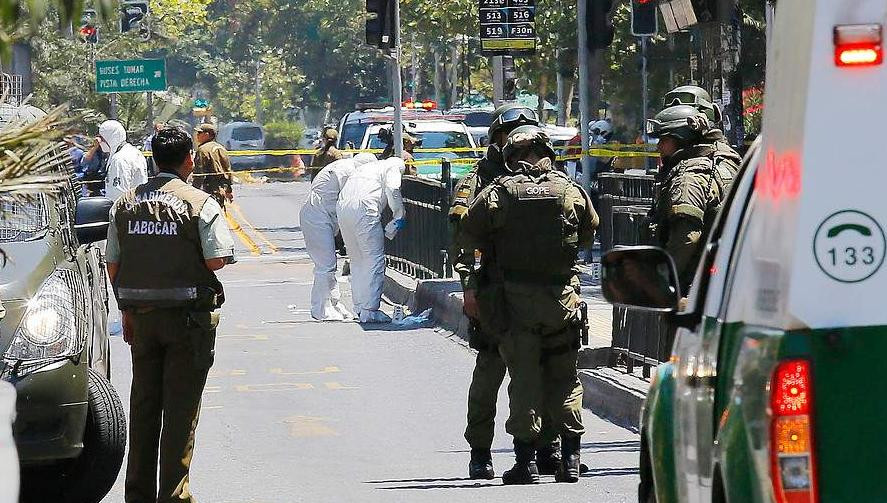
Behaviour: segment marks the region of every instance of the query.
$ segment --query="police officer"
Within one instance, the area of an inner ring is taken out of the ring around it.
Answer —
[[[671,255],[677,266],[682,292],[687,292],[700,258],[705,236],[713,224],[737,173],[741,159],[734,151],[720,148],[717,141],[724,136],[717,130],[713,130],[708,116],[692,105],[675,105],[664,109],[647,122],[647,135],[659,139],[658,146],[662,164],[657,180],[657,196],[650,216],[653,242],[666,249]]]
[[[314,154],[309,170],[310,178],[312,181],[322,168],[333,162],[341,159],[345,157],[343,152],[339,151],[335,146],[339,136],[337,130],[334,128],[326,126],[322,134],[323,145]]]
[[[209,194],[224,208],[226,201],[233,202],[233,174],[228,153],[224,146],[216,141],[217,127],[211,124],[201,124],[195,130],[198,147],[196,155],[193,179],[193,186]]]
[[[728,143],[723,132],[723,114],[718,105],[713,103],[708,92],[697,86],[687,85],[678,87],[665,94],[664,101],[664,107],[668,107],[682,104],[692,106],[708,116],[710,128],[704,135],[704,139],[715,147],[715,155],[722,156],[729,158],[742,157]]]
[[[500,351],[512,380],[509,387],[510,415],[505,428],[514,438],[516,465],[502,475],[504,484],[529,484],[539,482],[539,473],[535,456],[544,415],[556,426],[562,442],[562,460],[556,472],[556,481],[577,482],[580,470],[579,449],[582,432],[581,409],[582,388],[577,375],[577,357],[580,344],[578,280],[574,268],[578,250],[590,245],[598,218],[587,195],[563,173],[554,169],[555,153],[542,128],[526,124],[511,131],[502,153],[508,174],[497,179],[477,196],[461,221],[461,230],[467,242],[496,258],[486,273],[499,292],[483,303],[478,299],[479,318],[496,331]]]
[[[481,268],[475,269],[475,249],[464,242],[460,227],[461,219],[480,192],[497,178],[507,173],[501,151],[510,132],[521,125],[539,125],[534,110],[513,104],[506,104],[494,111],[488,133],[491,142],[486,153],[459,182],[455,189],[455,197],[449,212],[453,241],[454,270],[459,274],[463,288],[464,312],[469,319],[471,332],[469,345],[478,352],[468,396],[467,426],[464,435],[471,448],[469,475],[471,479],[492,479],[495,475],[490,451],[494,435],[497,396],[506,372],[505,365],[498,351],[498,345],[493,334],[498,328],[489,326],[489,320],[482,319],[478,304],[479,297],[482,301],[501,295],[501,284],[491,282],[488,274],[494,259],[491,250],[481,250]],[[537,461],[541,473],[553,474],[560,463],[560,448],[556,430],[550,427],[552,421],[544,421]]]
[[[189,485],[189,473],[201,397],[209,369],[213,362],[217,312],[224,299],[223,288],[214,274],[233,258],[234,244],[219,205],[211,196],[184,182],[193,170],[192,136],[178,128],[167,128],[158,132],[152,142],[153,157],[160,173],[146,183],[124,194],[113,207],[106,249],[109,273],[118,303],[123,312],[124,340],[131,345],[132,365],[129,454],[125,487],[125,501],[129,503],[194,502]],[[159,489],[158,484],[158,445],[159,449]]]

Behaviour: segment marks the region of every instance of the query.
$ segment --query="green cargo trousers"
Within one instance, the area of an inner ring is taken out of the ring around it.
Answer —
[[[475,366],[468,394],[467,419],[467,424],[464,436],[470,447],[474,449],[490,449],[494,438],[495,422],[498,394],[506,373],[506,366],[498,350],[494,348],[484,348],[478,350]],[[542,430],[537,441],[539,447],[548,446],[558,438],[559,431],[547,416],[542,423]]]
[[[125,486],[125,503],[142,503],[195,502],[189,487],[189,473],[202,394],[211,364],[215,335],[215,328],[208,313],[189,313],[182,309],[157,309],[152,311],[132,314],[133,338],[131,347],[133,376],[131,389],[129,454]],[[158,453],[159,457],[159,492],[158,487]]]
[[[506,431],[518,441],[540,445],[543,416],[557,435],[580,436],[584,433],[581,414],[583,389],[578,378],[577,366],[578,350],[571,347],[548,345],[545,337],[532,331],[518,329],[511,332],[500,345],[500,351],[506,363],[511,380],[509,387],[510,416],[506,423]]]

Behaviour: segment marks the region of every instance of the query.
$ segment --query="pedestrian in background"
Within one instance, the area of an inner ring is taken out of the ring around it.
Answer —
[[[397,232],[405,226],[405,213],[400,189],[402,176],[405,166],[402,159],[392,158],[364,165],[350,176],[341,191],[336,208],[336,212],[341,232],[350,260],[352,295],[355,311],[361,323],[387,323],[392,319],[380,310],[385,271],[384,238],[393,239]],[[381,218],[386,208],[390,208],[394,219],[383,229]]]
[[[338,140],[338,133],[336,129],[328,126],[326,126],[321,136],[323,143],[321,147],[314,154],[309,170],[310,178],[312,181],[322,168],[333,162],[345,158],[344,154],[335,147]]]
[[[337,265],[336,246],[336,237],[339,228],[336,209],[341,190],[353,173],[362,166],[377,161],[373,154],[363,153],[351,158],[338,160],[324,167],[317,175],[311,183],[307,199],[300,211],[300,224],[309,256],[314,264],[314,281],[311,293],[311,314],[314,319],[322,321],[340,321],[353,319],[354,315],[341,303],[341,295],[336,278]]]
[[[87,195],[92,196],[101,196],[103,193],[107,171],[107,156],[103,151],[101,147],[101,140],[96,136],[91,146],[81,157],[79,170],[82,174],[81,180],[85,186]]]
[[[233,259],[234,243],[219,205],[209,195],[185,183],[194,166],[191,135],[178,128],[168,128],[158,132],[152,142],[152,150],[160,173],[148,182],[123,194],[112,208],[106,251],[109,273],[118,304],[123,311],[124,340],[131,345],[133,375],[130,403],[130,437],[124,501],[131,503],[195,501],[190,491],[190,468],[201,398],[209,369],[213,362],[218,310],[224,301],[223,287],[214,273]],[[158,485],[158,445],[159,449],[159,490]]]
[[[152,133],[145,138],[142,148],[143,152],[151,152],[152,148],[151,143],[156,133],[165,127],[163,124],[158,122],[153,125]],[[157,170],[152,157],[147,157],[146,162],[147,160],[148,172],[149,176],[153,176],[157,174]]]
[[[145,157],[141,151],[127,141],[127,134],[123,125],[115,120],[109,120],[102,123],[99,127],[99,141],[101,150],[108,155],[105,189],[106,196],[113,201],[118,200],[120,196],[148,181],[147,165]]]
[[[216,141],[217,133],[217,127],[211,124],[201,124],[195,130],[198,147],[196,154],[192,183],[196,187],[211,195],[224,210],[226,201],[233,202],[233,174],[227,149]]]
[[[509,136],[502,153],[510,175],[499,178],[479,195],[464,217],[462,227],[467,239],[479,249],[496,254],[495,280],[501,283],[497,309],[491,315],[500,331],[500,350],[511,378],[509,389],[510,415],[505,428],[514,438],[515,466],[502,475],[504,484],[534,484],[540,480],[534,451],[540,435],[543,416],[548,416],[559,429],[562,445],[562,460],[555,476],[559,482],[578,482],[580,470],[580,437],[584,431],[581,416],[582,389],[577,372],[577,360],[580,344],[579,281],[574,269],[578,250],[590,245],[598,218],[586,193],[565,174],[553,168],[556,155],[543,129],[528,125],[516,128]]]

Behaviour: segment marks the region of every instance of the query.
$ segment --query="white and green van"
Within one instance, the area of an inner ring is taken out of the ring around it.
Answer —
[[[887,0],[778,0],[769,48],[763,133],[746,158],[741,173],[710,236],[683,311],[673,263],[664,251],[650,247],[618,249],[603,259],[604,290],[614,303],[665,312],[677,330],[671,360],[657,367],[642,414],[640,502],[814,503],[887,501],[887,459],[887,402],[884,398],[887,349],[887,270],[884,266],[887,243],[887,154],[881,141],[887,113],[887,67],[883,63],[882,46],[887,14]]]

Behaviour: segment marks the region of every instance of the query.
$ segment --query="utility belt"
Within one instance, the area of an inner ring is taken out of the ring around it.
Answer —
[[[138,313],[149,312],[156,309],[182,309],[187,311],[206,312],[211,312],[221,307],[225,299],[223,290],[205,286],[154,289],[148,288],[129,288],[117,286],[115,291],[120,309],[132,309]]]

